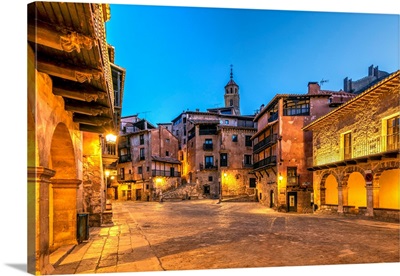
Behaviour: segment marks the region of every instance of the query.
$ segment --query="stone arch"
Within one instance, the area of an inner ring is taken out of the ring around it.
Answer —
[[[379,164],[378,168],[376,168],[376,172],[374,175],[374,186],[378,192],[375,199],[377,202],[375,206],[381,208],[400,209],[400,199],[399,195],[400,191],[400,161],[387,161]]]
[[[324,172],[323,173],[321,178],[320,187],[320,204],[322,205],[326,204],[330,204],[330,200],[331,196],[330,193],[330,189],[333,187],[330,187],[330,180],[328,183],[328,191],[327,188],[327,179],[331,176],[335,178],[338,187],[340,185],[339,182],[340,184],[339,180],[340,178],[336,170],[328,170]]]
[[[76,234],[77,200],[77,189],[81,181],[77,179],[78,172],[73,142],[68,128],[64,123],[60,122],[56,126],[51,139],[49,163],[49,167],[55,171],[55,175],[51,180],[51,187],[49,195],[49,243],[50,251],[53,251],[62,246],[77,243]]]
[[[358,166],[350,166],[346,168],[343,173],[343,177],[341,183],[338,184],[346,187],[348,184],[348,180],[351,174],[355,172],[359,172],[363,177],[365,177],[365,173],[364,169],[363,169]]]
[[[350,171],[346,174],[346,184],[344,188],[347,190],[347,205],[351,206],[355,206],[356,208],[361,207],[366,207],[367,205],[367,194],[365,178],[364,171],[358,168],[354,170]]]
[[[50,168],[56,171],[55,178],[60,179],[77,179],[77,169],[75,160],[74,147],[72,141],[71,136],[67,127],[64,123],[59,123],[56,127],[52,138],[50,152]]]

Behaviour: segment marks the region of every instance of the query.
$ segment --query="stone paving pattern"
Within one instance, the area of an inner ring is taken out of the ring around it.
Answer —
[[[89,241],[76,245],[73,250],[56,264],[54,274],[89,274],[111,272],[131,272],[185,270],[295,266],[345,264],[388,263],[400,262],[400,227],[397,223],[318,213],[312,214],[279,213],[256,203],[241,203],[223,202],[219,205],[216,200],[187,200],[178,202],[113,202],[113,217],[114,225],[109,227],[91,228]]]

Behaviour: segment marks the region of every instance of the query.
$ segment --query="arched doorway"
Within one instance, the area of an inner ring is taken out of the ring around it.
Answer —
[[[76,202],[77,194],[77,189],[80,182],[77,178],[77,171],[73,143],[67,126],[60,122],[56,127],[51,141],[49,165],[52,170],[56,171],[55,175],[51,180],[51,188],[49,196],[49,205],[50,209],[49,220],[49,236],[50,250],[52,251],[63,245],[76,243],[76,228],[77,206]]]
[[[325,185],[325,204],[339,205],[338,204],[338,184],[336,178],[331,174],[326,178]]]
[[[357,208],[360,207],[366,207],[367,205],[367,198],[365,184],[366,186],[365,180],[363,176],[360,172],[354,172],[349,176],[347,185],[348,189],[348,204],[349,206],[353,206]]]
[[[387,170],[382,173],[379,180],[380,185],[379,192],[379,208],[400,209],[400,200],[399,196],[400,190],[400,169],[394,169],[390,170]]]

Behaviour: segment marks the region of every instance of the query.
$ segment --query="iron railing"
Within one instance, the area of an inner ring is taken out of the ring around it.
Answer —
[[[266,158],[254,163],[253,165],[253,169],[256,169],[264,167],[268,167],[276,165],[276,156],[270,156]]]

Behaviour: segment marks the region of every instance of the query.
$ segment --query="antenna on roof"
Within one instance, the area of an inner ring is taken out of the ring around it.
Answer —
[[[329,82],[329,80],[324,80],[323,78],[320,82],[320,86],[322,86],[325,82]]]
[[[231,66],[230,75],[230,79],[233,79],[233,66],[231,63],[230,68]]]

